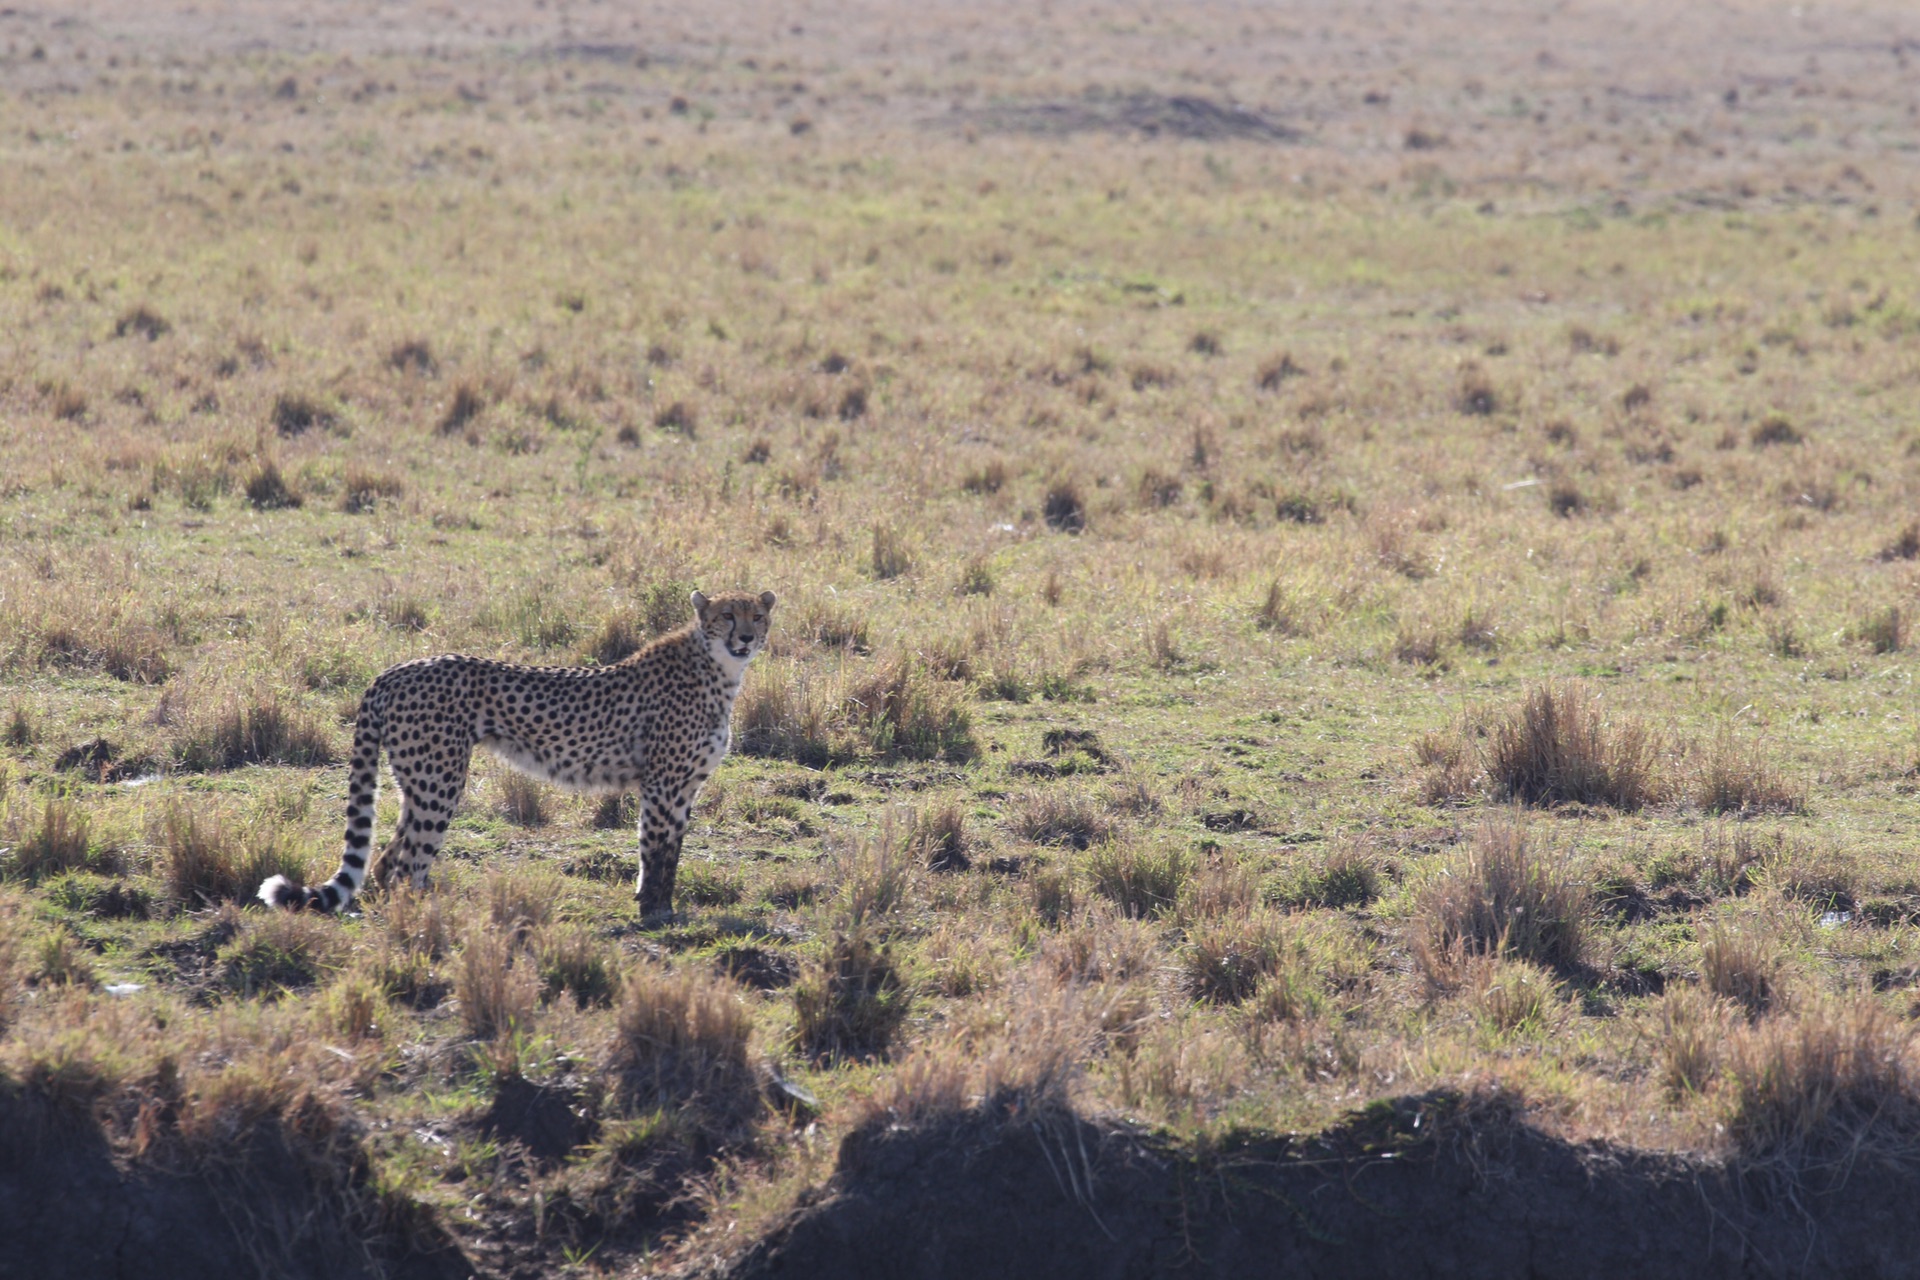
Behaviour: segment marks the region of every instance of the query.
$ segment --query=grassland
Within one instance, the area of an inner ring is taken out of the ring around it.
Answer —
[[[1920,549],[1914,122],[1896,9],[1808,19],[1760,3],[1658,16],[1630,4],[1486,21],[1480,35],[1396,8],[1251,19],[1199,7],[1180,21],[1060,9],[1013,43],[993,11],[614,18],[509,6],[283,28],[272,6],[0,19],[0,574],[0,1076],[9,1097],[84,1118],[122,1158],[200,1167],[262,1126],[292,1136],[367,1240],[453,1239],[484,1275],[637,1272],[725,1253],[833,1172],[837,1139],[882,1115],[912,1125],[1005,1096],[1139,1125],[1177,1144],[1323,1128],[1370,1102],[1440,1089],[1506,1099],[1538,1131],[1798,1175],[1843,1147],[1906,1162],[1920,1133],[1913,636]],[[681,873],[681,918],[643,932],[631,912],[632,812],[543,790],[483,761],[429,898],[372,896],[352,919],[275,918],[246,900],[264,874],[331,871],[354,702],[384,665],[450,649],[549,663],[610,661],[686,617],[692,587],[778,591],[773,646],[748,677],[733,758],[704,793]]]

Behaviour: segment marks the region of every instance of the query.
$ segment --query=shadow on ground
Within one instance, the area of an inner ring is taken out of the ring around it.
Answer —
[[[1011,1123],[978,1110],[939,1130],[868,1126],[846,1138],[833,1182],[761,1240],[702,1275],[733,1280],[823,1276],[1120,1278],[1168,1275],[1332,1277],[1621,1277],[1692,1280],[1708,1277],[1910,1275],[1920,1251],[1919,1174],[1858,1164],[1788,1181],[1695,1160],[1554,1139],[1521,1123],[1505,1103],[1437,1094],[1377,1104],[1330,1132],[1305,1139],[1248,1138],[1195,1154],[1066,1115],[1045,1123]]]

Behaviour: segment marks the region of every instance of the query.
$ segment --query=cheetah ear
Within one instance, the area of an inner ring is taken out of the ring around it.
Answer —
[[[770,610],[774,605],[776,601],[776,597],[774,593],[770,591],[760,593],[759,600],[763,607]]]
[[[691,593],[691,601],[698,616],[704,620],[709,604],[708,598],[701,592],[696,590]]]

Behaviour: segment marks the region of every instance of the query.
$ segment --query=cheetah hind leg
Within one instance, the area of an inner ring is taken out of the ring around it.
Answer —
[[[463,767],[454,777],[442,779],[444,786],[439,789],[429,788],[421,778],[395,775],[401,784],[402,808],[395,838],[382,854],[374,873],[384,884],[389,884],[402,875],[407,876],[414,891],[428,889],[430,872],[445,840],[447,828],[466,785],[466,772]]]

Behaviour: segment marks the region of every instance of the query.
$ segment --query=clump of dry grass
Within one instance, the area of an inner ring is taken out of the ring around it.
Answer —
[[[96,985],[96,971],[85,947],[65,925],[57,925],[39,937],[34,945],[27,980],[35,985],[90,988]]]
[[[1485,763],[1497,796],[1532,804],[1571,802],[1607,804],[1620,809],[1638,809],[1655,796],[1654,764],[1656,747],[1650,730],[1634,719],[1607,717],[1598,698],[1577,683],[1547,683],[1528,692],[1520,709],[1492,726]]]
[[[1012,831],[1022,839],[1037,844],[1086,849],[1113,838],[1115,831],[1113,820],[1088,796],[1076,790],[1032,792],[1022,800],[1011,822]]]
[[[181,767],[191,771],[217,771],[259,764],[311,765],[330,764],[337,758],[332,736],[316,719],[297,704],[288,702],[277,690],[263,686],[229,696],[215,711],[188,716],[186,728],[176,742],[175,753]]]
[[[405,482],[390,472],[376,470],[357,463],[349,465],[342,480],[340,509],[349,514],[358,514],[372,511],[383,502],[398,498],[405,492]]]
[[[1771,940],[1754,927],[1738,930],[1717,923],[1708,929],[1699,944],[1701,977],[1705,988],[1713,994],[1741,1006],[1752,1016],[1758,1016],[1770,1007],[1778,993],[1781,976],[1780,955]]]
[[[453,992],[458,1001],[461,1021],[469,1036],[487,1042],[524,1031],[531,1027],[541,986],[534,964],[518,950],[511,934],[484,927],[470,927],[455,966]]]
[[[1068,534],[1078,534],[1086,530],[1088,517],[1085,498],[1077,483],[1069,478],[1060,478],[1051,482],[1045,493],[1042,505],[1042,518],[1049,528]]]
[[[1279,970],[1289,953],[1283,920],[1271,911],[1256,910],[1206,918],[1190,928],[1177,962],[1181,983],[1193,998],[1216,1004],[1237,1004],[1251,996],[1263,979]]]
[[[569,992],[580,1010],[610,1006],[621,992],[622,975],[613,952],[602,944],[588,928],[576,924],[544,928],[534,939],[532,949],[543,985],[543,998],[550,1002]]]
[[[1379,854],[1359,840],[1342,840],[1331,847],[1317,864],[1306,869],[1286,886],[1276,899],[1289,905],[1337,909],[1365,905],[1380,897],[1387,883]]]
[[[1478,793],[1482,773],[1473,725],[1463,717],[1445,728],[1427,731],[1414,741],[1414,754],[1421,771],[1415,791],[1423,803],[1434,805],[1463,800]]]
[[[1687,984],[1668,989],[1659,1007],[1653,1041],[1659,1081],[1670,1098],[1678,1099],[1704,1094],[1719,1074],[1725,1045],[1733,1027],[1725,1006],[1707,989]]]
[[[272,822],[259,821],[236,828],[216,812],[199,810],[184,803],[169,804],[158,821],[154,839],[159,848],[159,871],[169,899],[189,907],[250,899],[264,879],[282,874],[295,883],[303,883],[307,868],[294,833]]]
[[[1694,802],[1705,812],[1746,814],[1763,813],[1795,814],[1805,812],[1807,801],[1805,790],[1790,785],[1768,759],[1761,743],[1755,741],[1742,748],[1729,728],[1722,728],[1702,754],[1691,789]]]
[[[912,995],[889,950],[869,927],[858,924],[835,932],[822,956],[811,964],[793,990],[796,1047],[816,1061],[884,1058],[910,1009]]]
[[[1883,655],[1900,652],[1907,646],[1908,628],[1906,612],[1898,605],[1890,605],[1869,613],[1854,624],[1850,631],[1853,638],[1868,645],[1873,653]]]
[[[469,382],[462,382],[456,388],[438,424],[438,431],[443,435],[454,435],[462,432],[485,411],[487,403],[481,388]]]
[[[1462,998],[1477,1020],[1497,1035],[1538,1035],[1554,1031],[1566,1018],[1569,1006],[1553,973],[1529,961],[1484,953],[1467,961],[1460,984]]]
[[[276,911],[253,917],[218,953],[217,966],[222,983],[242,997],[276,996],[284,992],[312,987],[326,974],[340,968],[347,947],[337,922],[317,915]]]
[[[1115,904],[1126,916],[1142,918],[1161,914],[1171,909],[1179,900],[1181,887],[1192,873],[1192,858],[1173,844],[1109,840],[1096,847],[1085,863],[1092,889]]]
[[[883,581],[903,576],[912,572],[915,564],[914,556],[903,534],[891,524],[877,522],[871,529],[872,541],[870,565],[874,577]]]
[[[273,459],[266,458],[259,461],[245,483],[244,490],[249,504],[260,510],[297,509],[303,504],[304,498],[297,488],[286,479]]]
[[[1907,1150],[1920,1131],[1920,1057],[1916,1053],[1915,1030],[1868,997],[1820,999],[1790,1017],[1769,1018],[1735,1032],[1727,1044],[1724,1122],[1735,1149],[1744,1159],[1799,1165],[1810,1160],[1845,1159],[1849,1164],[1863,1154]]]
[[[547,788],[537,780],[514,770],[508,770],[498,777],[499,811],[509,822],[521,827],[534,828],[547,825],[551,820]]]
[[[920,860],[931,870],[938,872],[958,872],[967,870],[971,865],[969,851],[973,842],[967,828],[965,810],[958,803],[949,803],[915,811],[908,839]]]
[[[10,823],[12,852],[0,865],[0,871],[6,878],[38,882],[49,877],[76,871],[115,872],[121,869],[121,859],[116,849],[95,839],[91,819],[81,806],[70,799],[51,797],[42,804],[36,820],[16,815]]]
[[[606,1063],[614,1082],[614,1104],[628,1117],[663,1111],[681,1116],[703,1140],[718,1142],[743,1135],[762,1108],[759,1075],[749,1055],[753,1020],[735,985],[693,968],[672,973],[644,964],[626,973],[614,1037]]]
[[[495,933],[516,945],[524,944],[527,938],[551,919],[561,883],[555,874],[546,870],[491,872],[486,881],[488,917]]]
[[[70,671],[97,671],[136,684],[159,684],[175,671],[166,635],[148,619],[131,615],[133,597],[103,600],[48,592],[42,598],[18,601],[22,610],[7,629],[20,628],[25,649],[41,667]]]
[[[276,431],[283,437],[299,436],[313,429],[330,429],[338,423],[339,411],[332,403],[303,392],[290,391],[277,394],[270,411],[269,419]]]
[[[1412,918],[1414,958],[1431,983],[1445,989],[1458,984],[1462,959],[1492,953],[1529,960],[1563,972],[1578,969],[1584,959],[1588,934],[1586,890],[1562,864],[1533,850],[1524,830],[1509,822],[1483,826],[1468,847],[1443,865],[1415,892]]]
[[[900,657],[881,665],[865,679],[854,682],[845,696],[851,720],[861,732],[870,751],[876,756],[963,763],[974,758],[979,750],[965,688],[936,679],[916,659]]]
[[[905,907],[914,889],[919,863],[914,855],[912,836],[903,841],[892,812],[887,812],[874,834],[854,839],[836,851],[834,860],[838,881],[838,906],[842,921],[850,927],[881,926]]]

